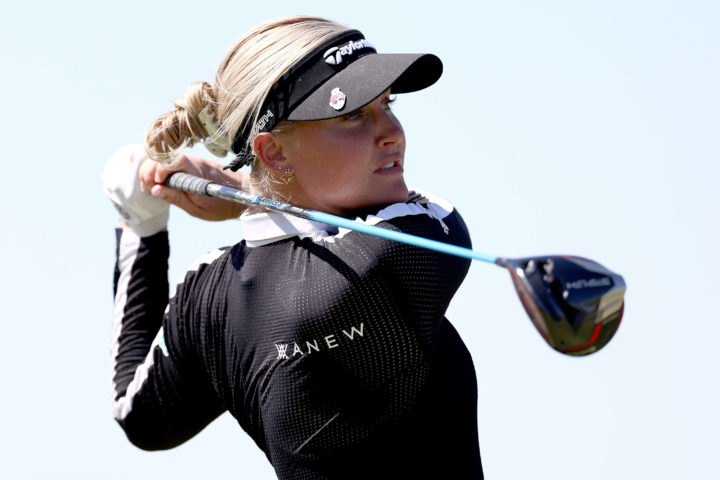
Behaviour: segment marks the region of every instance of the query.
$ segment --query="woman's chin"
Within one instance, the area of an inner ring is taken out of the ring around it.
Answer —
[[[404,181],[405,180],[401,180],[388,194],[388,201],[382,203],[402,203],[406,201],[409,193],[409,191]]]

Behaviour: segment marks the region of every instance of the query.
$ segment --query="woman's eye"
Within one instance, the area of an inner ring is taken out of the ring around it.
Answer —
[[[358,120],[365,116],[365,108],[360,109],[352,112],[342,117],[346,120],[351,121]],[[392,104],[395,102],[396,98],[393,94],[383,99],[382,104],[383,108],[387,111],[392,110]]]

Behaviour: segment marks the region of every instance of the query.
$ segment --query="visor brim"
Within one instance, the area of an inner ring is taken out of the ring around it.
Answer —
[[[287,119],[293,121],[323,120],[340,117],[363,107],[370,103],[390,88],[393,94],[414,92],[429,87],[439,79],[443,71],[442,63],[437,56],[430,54],[368,54],[357,60],[331,77],[316,89],[291,112]],[[344,105],[339,110],[329,104],[334,89],[339,89],[345,96]]]

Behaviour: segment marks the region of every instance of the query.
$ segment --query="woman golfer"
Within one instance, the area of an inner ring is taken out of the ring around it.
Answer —
[[[427,54],[380,54],[360,32],[321,18],[290,17],[260,25],[241,38],[221,62],[213,87],[205,83],[193,85],[172,111],[147,128],[144,148],[127,147],[112,157],[103,174],[104,187],[125,220],[118,234],[113,352],[114,415],[132,443],[147,450],[172,448],[187,441],[227,409],[267,456],[280,479],[391,478],[482,478],[477,432],[475,372],[469,351],[444,315],[470,264],[468,260],[273,212],[243,208],[225,201],[186,194],[161,185],[171,171],[183,170],[237,186],[262,196],[469,248],[470,240],[462,218],[448,202],[407,188],[403,179],[405,142],[403,129],[391,110],[392,95],[420,90],[436,82],[443,68],[438,58]],[[240,216],[244,241],[205,255],[190,268],[168,301],[166,220],[170,202],[201,218],[216,220]],[[181,156],[183,147],[202,141],[215,153],[233,152],[232,172],[211,161]],[[251,165],[250,175],[234,171],[243,165]]]

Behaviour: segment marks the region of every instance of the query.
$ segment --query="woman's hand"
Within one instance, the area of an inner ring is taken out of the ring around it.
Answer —
[[[226,185],[248,191],[249,187],[249,179],[246,173],[240,172],[222,171],[224,164],[199,157],[183,155],[169,164],[164,165],[149,159],[145,160],[140,167],[139,176],[142,190],[181,208],[194,217],[210,221],[220,221],[239,217],[245,208],[244,205],[218,198],[188,193],[170,188],[162,184],[171,173],[182,172],[207,179],[219,184]]]

